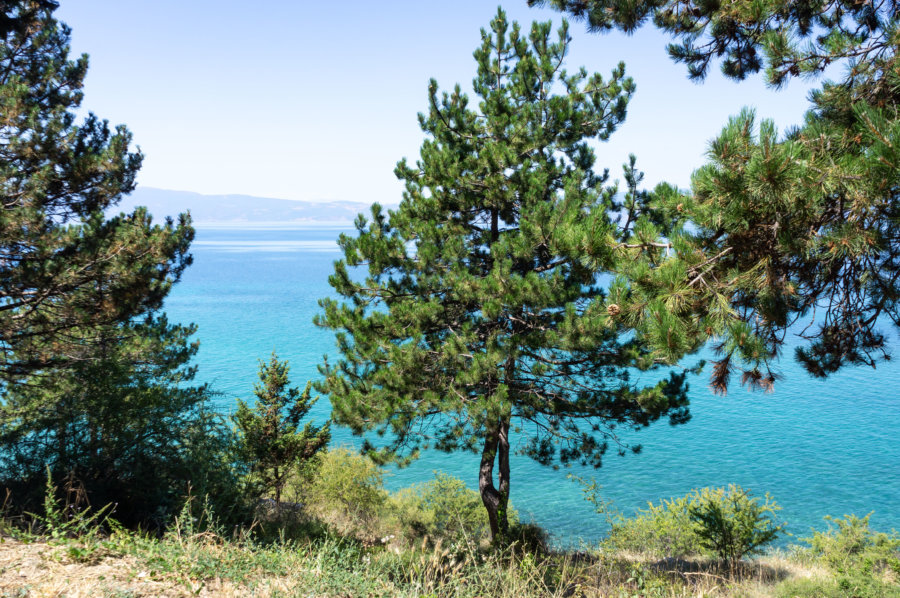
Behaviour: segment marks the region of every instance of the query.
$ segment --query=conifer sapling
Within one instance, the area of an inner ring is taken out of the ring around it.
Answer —
[[[252,407],[238,398],[238,408],[232,417],[238,429],[240,452],[265,492],[274,490],[276,502],[280,502],[282,490],[290,475],[296,471],[296,466],[311,459],[328,444],[330,437],[330,423],[317,427],[309,421],[300,429],[301,421],[318,399],[311,396],[311,384],[307,383],[302,393],[298,388],[290,386],[288,361],[279,361],[274,351],[268,362],[260,362],[259,381],[255,386],[256,404]]]

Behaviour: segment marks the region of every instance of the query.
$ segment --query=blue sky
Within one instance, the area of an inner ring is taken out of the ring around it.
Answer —
[[[415,115],[426,108],[427,81],[434,76],[444,89],[458,82],[468,89],[476,68],[471,54],[480,42],[479,30],[496,14],[496,3],[472,0],[441,1],[329,2],[258,0],[252,3],[226,0],[62,0],[56,17],[72,26],[72,50],[90,54],[91,66],[86,82],[84,107],[115,124],[126,123],[146,156],[139,180],[141,185],[211,194],[234,193],[312,201],[399,202],[402,187],[391,172],[401,156],[415,160],[423,137]],[[572,49],[567,65],[571,71],[580,66],[606,74],[621,59],[638,86],[626,122],[607,143],[598,144],[598,164],[618,176],[629,152],[635,153],[649,187],[662,179],[687,188],[691,172],[701,164],[709,141],[742,106],[756,107],[759,116],[773,118],[781,129],[801,121],[811,83],[794,81],[778,92],[765,87],[760,77],[737,84],[713,72],[704,84],[689,83],[683,66],[672,63],[663,51],[668,38],[648,27],[633,36],[588,34],[581,23],[571,23]],[[510,1],[503,5],[511,18],[522,22],[563,18],[556,12],[528,8],[524,0]]]

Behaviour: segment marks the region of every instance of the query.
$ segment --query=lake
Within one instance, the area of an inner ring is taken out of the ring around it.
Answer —
[[[825,381],[813,379],[788,357],[781,365],[782,379],[773,394],[751,393],[735,385],[726,397],[714,396],[707,386],[709,369],[691,380],[691,422],[671,428],[664,420],[630,437],[644,445],[642,454],[619,457],[611,451],[600,470],[573,468],[567,473],[596,477],[603,495],[625,513],[699,487],[739,484],[759,495],[769,492],[784,509],[780,513],[794,535],[805,536],[812,527],[824,528],[823,516],[873,512],[871,523],[877,529],[900,528],[900,364],[891,361],[872,368],[850,368]],[[209,382],[220,394],[216,404],[225,413],[232,411],[236,397],[251,399],[259,361],[274,352],[291,363],[291,380],[297,387],[318,376],[317,367],[325,353],[337,357],[332,332],[311,325],[320,298],[332,294],[327,279],[339,254],[335,240],[341,228],[199,228],[192,250],[194,261],[168,299],[165,308],[172,322],[198,323],[201,346],[197,359],[200,381]],[[566,479],[567,471],[542,467],[524,457],[512,457],[511,501],[523,516],[547,528],[559,542],[595,541],[604,533],[605,521],[583,499],[579,485]],[[391,489],[430,479],[433,471],[440,470],[463,479],[472,489],[477,487],[478,455],[429,452],[407,469],[392,470],[386,482]],[[359,444],[346,430],[334,429],[334,445]],[[330,409],[325,398],[314,407],[312,417],[321,423]]]

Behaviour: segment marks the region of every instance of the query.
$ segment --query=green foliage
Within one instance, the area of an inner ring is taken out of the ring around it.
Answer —
[[[703,554],[703,550],[696,526],[689,515],[689,507],[697,497],[694,493],[683,497],[663,500],[658,504],[649,503],[647,508],[640,510],[631,518],[618,517],[614,518],[607,537],[603,541],[601,545],[605,550],[614,552],[622,550],[650,554],[658,558],[681,558]]]
[[[122,125],[113,130],[93,114],[76,124],[88,57],[69,58],[69,29],[52,18],[56,3],[43,0],[19,0],[3,3],[0,21],[0,104],[4,107],[0,133],[0,188],[4,207],[0,219],[0,353],[0,483],[11,491],[12,509],[40,511],[46,467],[57,485],[67,480],[82,487],[87,505],[115,504],[115,516],[125,523],[158,528],[171,519],[191,485],[213,491],[229,512],[240,503],[230,448],[230,433],[209,410],[209,388],[190,384],[196,370],[188,364],[198,347],[190,339],[195,327],[169,324],[159,311],[168,292],[191,261],[188,249],[194,233],[187,215],[155,225],[145,209],[110,217],[106,216],[133,186],[143,156],[130,150],[132,134]]]
[[[733,118],[710,147],[708,163],[694,172],[690,196],[664,188],[650,202],[654,211],[679,215],[689,233],[673,240],[673,259],[655,272],[624,272],[647,295],[678,309],[679,320],[694,320],[720,353],[712,374],[713,389],[724,393],[734,372],[741,372],[741,382],[753,389],[772,390],[776,377],[771,368],[793,326],[803,339],[794,355],[812,375],[825,377],[847,365],[872,365],[888,357],[887,337],[881,328],[886,321],[900,322],[900,236],[897,231],[900,115],[900,71],[897,67],[898,8],[896,2],[840,0],[697,2],[690,0],[529,0],[529,4],[548,5],[586,20],[593,31],[634,30],[649,21],[678,40],[669,46],[670,57],[686,64],[691,78],[702,78],[717,58],[725,75],[739,80],[764,68],[768,83],[779,87],[792,77],[821,75],[830,65],[843,64],[843,74],[815,91],[804,122],[781,136],[771,121],[757,122],[749,110]],[[656,310],[644,308],[639,325],[659,345],[663,339],[653,336]]]
[[[865,598],[878,596],[891,597],[900,596],[900,536],[871,530],[869,526],[869,515],[861,518],[854,515],[846,515],[842,518],[826,517],[830,528],[825,531],[815,531],[811,537],[802,539],[809,545],[808,553],[815,561],[826,565],[836,575],[833,583],[824,585],[823,595],[839,595]]]
[[[732,574],[736,572],[739,561],[746,556],[760,553],[762,548],[777,538],[785,526],[776,522],[775,513],[781,508],[766,494],[764,503],[739,486],[731,485],[727,488],[703,489],[694,495],[688,507],[689,516],[696,525],[696,532],[702,546],[729,564]]]
[[[11,491],[12,508],[35,511],[40,508],[48,466],[54,483],[82,486],[86,505],[115,505],[114,516],[124,524],[155,528],[164,527],[180,509],[181,502],[190,490],[214,496],[223,516],[243,510],[242,490],[232,451],[232,436],[222,419],[210,410],[211,392],[205,385],[190,385],[196,369],[188,364],[199,346],[189,338],[195,327],[171,325],[161,316],[100,331],[102,355],[64,371],[35,379],[33,384],[12,387],[4,398],[0,428],[0,482]]]
[[[680,40],[667,47],[673,61],[685,63],[692,79],[704,79],[714,59],[721,59],[721,72],[728,77],[740,80],[763,69],[769,85],[780,86],[792,77],[816,75],[835,62],[852,60],[855,64],[879,61],[891,55],[897,30],[896,4],[888,1],[860,2],[853,0],[751,0],[729,3],[688,0],[527,0],[530,6],[548,5],[585,21],[590,30],[600,32],[616,29],[632,32],[648,21]]]
[[[340,360],[323,363],[320,391],[329,393],[335,420],[361,435],[373,430],[388,440],[364,448],[379,460],[409,461],[425,448],[482,452],[479,486],[494,536],[506,533],[510,436],[521,435],[521,450],[543,465],[578,462],[599,467],[619,427],[640,429],[667,415],[673,424],[688,421],[685,375],[676,373],[646,387],[632,380],[633,371],[658,368],[698,346],[691,331],[671,326],[665,353],[653,354],[632,333],[632,314],[620,309],[630,293],[622,283],[608,292],[600,286],[601,277],[632,263],[654,269],[666,251],[656,238],[671,233],[671,219],[647,212],[648,195],[639,191],[640,175],[632,159],[625,169],[629,193],[620,196],[605,172],[595,172],[591,139],[605,140],[623,119],[634,85],[620,63],[609,77],[562,69],[570,40],[565,22],[554,37],[550,23],[536,23],[526,32],[499,10],[476,51],[475,103],[457,87],[442,94],[433,80],[428,87],[428,110],[418,117],[427,138],[414,165],[402,160],[394,171],[406,186],[402,203],[390,212],[373,205],[370,218],[358,217],[356,236],[342,235],[338,241],[344,253],[329,281],[342,300],[324,299],[316,324],[336,331]],[[350,275],[356,266],[367,266],[366,277]]]
[[[387,499],[387,493],[383,487],[383,472],[380,467],[367,457],[343,448],[336,448],[322,453],[318,458],[318,463],[309,485],[300,492],[310,511],[344,533],[360,530],[364,536],[371,533],[370,525],[381,512]]]
[[[112,509],[112,505],[107,505],[92,512],[89,506],[85,505],[76,488],[69,488],[65,502],[58,501],[57,490],[48,471],[42,514],[33,514],[34,520],[39,533],[53,540],[63,540],[71,538],[85,538],[92,539],[98,536],[99,527],[107,520]]]
[[[634,516],[627,518],[615,509],[609,501],[601,501],[597,487],[589,485],[585,487],[586,500],[593,503],[598,512],[605,515],[610,524],[608,536],[600,543],[604,552],[612,554],[623,551],[650,555],[656,558],[681,558],[700,555],[704,553],[696,526],[689,513],[690,507],[704,490],[692,492],[684,497],[662,500],[658,504],[648,503],[648,508],[638,510]]]
[[[330,423],[317,428],[309,421],[301,430],[300,423],[317,400],[310,395],[311,383],[307,384],[302,394],[296,387],[290,387],[288,361],[279,361],[274,352],[268,363],[260,362],[259,381],[255,387],[256,403],[252,408],[238,398],[237,408],[232,417],[237,429],[238,453],[249,468],[253,477],[260,485],[262,493],[274,490],[276,502],[280,502],[282,490],[290,475],[326,447],[330,439]]]
[[[693,491],[683,497],[664,500],[640,510],[629,519],[616,512],[612,512],[608,503],[600,501],[595,486],[588,485],[585,490],[587,499],[599,507],[600,511],[608,514],[611,524],[610,532],[600,545],[604,550],[613,553],[627,551],[648,554],[656,558],[681,558],[693,556],[713,556],[727,562],[733,575],[740,560],[746,556],[760,553],[762,548],[776,539],[784,526],[776,522],[774,515],[780,508],[766,495],[764,503],[738,486],[732,485],[727,488],[705,488]]]
[[[133,189],[142,154],[130,151],[131,133],[122,125],[111,131],[106,122],[91,114],[76,125],[88,63],[86,55],[73,60],[69,58],[69,29],[52,18],[56,3],[43,0],[21,0],[3,3],[0,33],[0,105],[3,111],[0,129],[3,158],[0,168],[0,185],[3,207],[0,223],[0,300],[3,306],[0,316],[0,383],[35,383],[24,378],[102,358],[103,336],[95,333],[156,311],[191,259],[187,252],[194,233],[187,214],[155,226],[145,208],[108,218],[104,215]]]
[[[786,581],[776,587],[774,594],[777,598],[900,598],[900,586],[882,581],[867,575],[860,575],[852,577],[843,577],[839,580],[829,579],[799,579]]]
[[[435,472],[435,478],[431,481],[415,485],[401,490],[391,496],[389,503],[391,509],[396,515],[401,526],[407,530],[410,539],[426,536],[433,541],[443,541],[445,546],[454,546],[470,543],[478,545],[479,541],[489,533],[489,522],[479,494],[467,487],[463,481],[444,473]],[[515,520],[515,516],[512,512],[511,517]]]

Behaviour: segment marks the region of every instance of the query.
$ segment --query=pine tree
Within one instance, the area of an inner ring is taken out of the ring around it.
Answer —
[[[92,357],[51,375],[34,375],[7,390],[0,415],[0,484],[12,493],[8,508],[35,512],[42,502],[48,472],[58,487],[67,482],[81,487],[92,506],[115,505],[115,518],[123,524],[161,529],[179,512],[185,494],[211,495],[220,516],[225,517],[241,503],[235,495],[239,480],[229,453],[232,441],[230,431],[210,408],[212,393],[208,386],[191,384],[197,369],[189,363],[200,345],[190,340],[196,327],[170,324],[164,316],[155,314],[138,321],[92,331],[96,344]]]
[[[316,428],[310,421],[301,429],[300,423],[318,399],[310,397],[311,383],[307,384],[302,394],[297,388],[289,386],[289,365],[287,361],[279,361],[277,355],[273,353],[268,363],[260,363],[259,376],[260,382],[255,385],[256,404],[252,408],[239,398],[237,409],[232,418],[238,430],[239,451],[262,487],[263,491],[274,490],[276,502],[280,502],[282,490],[290,475],[296,472],[297,466],[312,459],[318,452],[325,448],[330,440],[330,423]]]
[[[228,429],[208,410],[210,391],[205,385],[191,386],[194,369],[189,363],[197,348],[189,339],[195,327],[170,325],[160,311],[164,298],[190,261],[188,249],[194,233],[187,214],[155,226],[144,208],[109,218],[105,215],[132,189],[143,156],[131,148],[131,134],[123,125],[113,129],[92,114],[76,125],[88,57],[69,58],[69,29],[52,18],[56,3],[50,0],[10,0],[0,3],[0,200],[0,389],[0,483],[12,490],[16,508],[34,509],[27,501],[42,489],[48,466],[56,484],[65,477],[82,485],[95,506],[118,502],[116,518],[129,523],[161,527],[190,488],[223,497],[236,487]]]
[[[69,29],[52,18],[55,3],[42,0],[6,1],[0,29],[0,200],[0,382],[15,382],[32,373],[64,368],[91,358],[98,337],[90,331],[126,322],[159,308],[168,291],[191,260],[187,252],[193,233],[186,215],[155,226],[144,209],[110,218],[103,215],[131,190],[143,156],[129,150],[132,134],[122,125],[111,131],[106,122],[91,114],[79,125],[74,111],[80,106],[88,57],[69,59]]]
[[[764,69],[767,83],[779,87],[792,77],[818,74],[835,62],[850,61],[850,79],[860,74],[856,69],[891,59],[896,53],[897,11],[900,4],[895,0],[749,0],[741,2],[715,2],[692,0],[527,0],[530,6],[549,6],[584,21],[592,32],[603,32],[616,29],[631,33],[651,20],[655,26],[677,38],[679,42],[668,45],[668,52],[675,61],[686,63],[690,78],[703,80],[714,61],[721,59],[721,72],[728,77],[741,80]]]
[[[475,107],[459,87],[440,94],[435,80],[429,84],[427,113],[418,116],[426,138],[415,166],[401,160],[394,172],[406,184],[402,202],[395,212],[372,206],[371,221],[359,216],[356,236],[342,235],[339,241],[344,253],[329,281],[344,302],[323,298],[317,324],[335,330],[341,359],[321,366],[324,379],[319,388],[330,395],[334,419],[359,434],[374,430],[387,438],[379,447],[365,441],[364,449],[378,459],[406,462],[423,449],[480,451],[479,488],[495,538],[506,533],[510,480],[510,445],[517,434],[522,451],[544,465],[577,462],[599,466],[610,444],[619,442],[617,426],[639,429],[667,414],[673,424],[688,420],[684,372],[642,387],[631,375],[668,361],[663,354],[651,354],[633,334],[618,304],[628,292],[622,283],[605,292],[601,278],[634,259],[651,266],[663,259],[666,245],[655,240],[668,232],[667,220],[646,214],[646,194],[637,191],[640,175],[630,162],[627,173],[629,192],[623,200],[605,173],[595,173],[590,138],[605,140],[623,119],[634,85],[620,63],[608,80],[580,69],[571,74],[562,68],[570,40],[565,22],[554,42],[551,23],[536,23],[525,33],[500,10],[476,51]],[[691,338],[671,338],[679,354],[690,349]],[[351,268],[366,266],[368,274],[362,281]]]
[[[884,324],[900,324],[900,206],[898,202],[900,123],[900,76],[897,69],[898,3],[892,0],[865,2],[838,0],[714,3],[672,0],[634,2],[553,0],[548,2],[530,0],[529,4],[548,4],[584,19],[596,32],[616,28],[631,32],[652,17],[653,23],[680,40],[668,48],[674,60],[687,64],[690,78],[703,79],[713,61],[722,57],[722,73],[739,80],[764,69],[767,83],[777,87],[796,76],[816,76],[835,63],[845,67],[841,77],[815,91],[804,122],[781,136],[771,121],[758,121],[749,109],[732,119],[710,146],[709,161],[693,174],[691,194],[665,193],[654,202],[654,209],[678,214],[692,234],[683,236],[673,256],[686,277],[661,281],[657,270],[643,282],[646,292],[679,303],[677,320],[699,319],[721,355],[713,369],[713,387],[724,393],[733,371],[742,370],[742,381],[755,388],[772,389],[776,376],[772,367],[790,333],[801,337],[795,356],[812,375],[824,377],[846,365],[874,365],[890,351]]]

